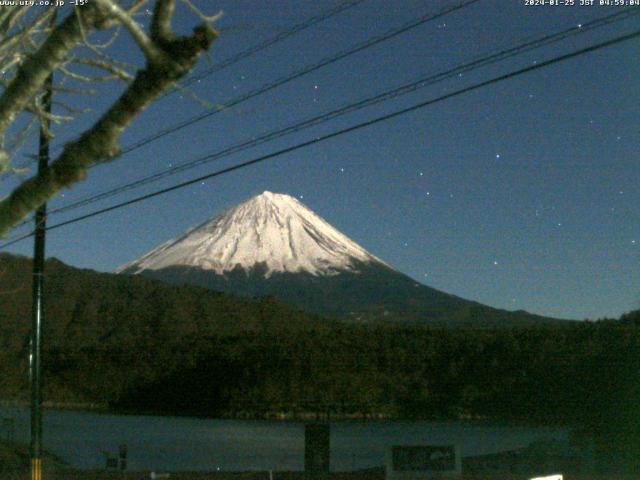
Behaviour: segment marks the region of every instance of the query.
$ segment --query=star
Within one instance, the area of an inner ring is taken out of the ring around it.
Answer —
[[[423,176],[424,175],[423,172],[419,172],[419,176]]]
[[[498,265],[498,261],[495,261],[494,259],[493,263],[496,267]]]
[[[495,155],[496,159],[500,159],[501,158],[500,154],[497,154]]]
[[[637,243],[635,239],[630,241],[632,242],[631,243],[635,245]]]
[[[340,168],[340,172],[342,173],[346,170],[344,168]]]

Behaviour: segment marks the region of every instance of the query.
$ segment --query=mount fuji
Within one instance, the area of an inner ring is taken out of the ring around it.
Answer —
[[[160,245],[138,259],[119,267],[115,273],[137,274],[175,284],[189,284],[250,297],[271,296],[309,312],[335,318],[365,321],[379,320],[454,325],[466,324],[489,325],[531,324],[556,320],[521,312],[512,312],[496,309],[425,286],[396,270],[350,239],[293,197],[265,191],[186,232]]]
[[[384,263],[341,233],[293,197],[265,191],[216,217],[157,247],[139,259],[121,267],[118,271],[124,273],[140,273],[146,270],[159,270],[174,266],[193,267],[223,275],[236,269],[241,269],[248,273],[259,267],[267,279],[277,273],[305,273],[315,276],[335,275],[341,272],[353,272],[357,263]]]

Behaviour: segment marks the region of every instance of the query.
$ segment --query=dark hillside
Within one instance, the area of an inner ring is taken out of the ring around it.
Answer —
[[[465,325],[484,327],[507,327],[549,324],[561,324],[565,321],[532,314],[524,311],[512,312],[494,308],[458,297],[421,284],[399,272],[380,264],[358,264],[357,273],[343,272],[328,276],[317,276],[306,273],[274,273],[265,279],[264,269],[256,268],[249,272],[239,268],[221,275],[209,270],[192,267],[177,266],[143,271],[141,275],[179,285],[188,284],[248,297],[272,296],[288,304],[312,313],[332,318],[364,322],[379,321],[457,327]]]
[[[596,449],[629,464],[640,458],[640,332],[635,311],[618,321],[580,322],[512,328],[473,327],[447,328],[414,324],[334,322],[310,316],[269,298],[259,300],[243,299],[192,286],[174,286],[136,276],[130,277],[75,269],[53,259],[48,262],[44,351],[45,401],[98,403],[115,410],[215,416],[257,416],[306,414],[331,411],[333,415],[351,416],[378,415],[397,418],[453,419],[457,418],[575,425],[578,438],[596,438]],[[27,397],[27,340],[30,305],[30,260],[1,254],[0,259],[0,398],[11,399]]]

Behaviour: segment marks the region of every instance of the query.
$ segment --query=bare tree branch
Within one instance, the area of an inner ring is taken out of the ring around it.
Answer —
[[[173,40],[172,39],[171,21],[175,7],[175,0],[158,0],[152,19],[150,30],[151,38],[156,42],[161,43]]]
[[[147,35],[142,28],[128,13],[112,0],[96,0],[100,6],[104,8],[108,13],[119,21],[129,32],[140,48],[148,59],[156,61],[161,54],[161,52],[154,43]],[[162,2],[159,0],[158,7]]]
[[[10,47],[19,42],[28,31],[36,31],[52,16],[52,10],[45,11],[20,30],[9,35],[9,32],[14,28],[16,23],[27,13],[28,8],[0,7],[3,10],[0,10],[0,50]]]
[[[132,81],[135,77],[132,75],[123,68],[116,66],[115,62],[109,62],[101,60],[90,58],[74,58],[71,62],[76,64],[85,65],[97,68],[103,70],[112,74],[112,76],[124,81]]]
[[[114,18],[125,25],[147,57],[146,67],[138,72],[133,81],[120,97],[96,123],[76,140],[67,144],[59,156],[45,171],[22,183],[6,198],[0,201],[0,236],[36,208],[49,199],[61,189],[83,179],[89,166],[112,159],[119,153],[118,141],[122,133],[132,120],[165,91],[190,72],[201,53],[207,50],[219,33],[207,22],[195,28],[192,35],[178,37],[165,28],[170,22],[171,5],[174,0],[158,0],[154,14],[156,24],[156,41],[149,38],[121,7],[110,0],[97,0],[101,8],[83,11],[83,24],[97,26]],[[25,108],[50,71],[61,64],[74,43],[82,40],[82,29],[76,17],[72,15],[53,30],[36,54],[21,66],[16,77],[23,77],[28,84],[29,94],[18,90],[15,81],[11,83],[0,100],[0,134],[9,126],[17,113]],[[32,58],[41,59],[46,51],[50,56],[42,66],[33,63]],[[10,88],[19,99],[6,95]]]
[[[0,98],[0,135],[3,135],[19,113],[25,108],[30,100],[36,95],[51,72],[63,62],[67,54],[81,38],[81,27],[75,15],[69,15],[64,22],[55,28],[44,42],[41,47],[20,66],[15,76]],[[99,12],[89,4],[82,14],[88,17],[95,17]]]
[[[66,103],[53,100],[52,104],[64,110],[73,115],[77,114],[81,114],[89,112],[91,110],[88,108],[76,108],[71,106]]]
[[[74,72],[65,66],[60,66],[58,69],[61,73],[71,79],[75,80],[79,82],[90,83],[110,81],[118,79],[122,79],[122,75],[110,74],[112,75],[86,75]],[[134,77],[130,75],[124,79],[127,80],[132,80]]]
[[[82,88],[70,87],[66,87],[62,85],[57,85],[53,87],[54,92],[58,92],[77,95],[96,95],[96,89]]]
[[[127,13],[132,16],[134,16],[138,10],[142,8],[147,2],[149,0],[135,0],[132,5],[128,8]]]
[[[189,0],[182,0],[198,18],[204,23],[208,24],[212,24],[223,16],[223,12],[220,11],[214,15],[210,16],[206,16]]]

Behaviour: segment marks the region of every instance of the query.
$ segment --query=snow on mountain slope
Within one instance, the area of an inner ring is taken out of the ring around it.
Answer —
[[[342,271],[356,271],[358,262],[385,264],[337,230],[293,197],[266,191],[236,206],[181,235],[162,244],[137,260],[119,267],[115,272],[139,273],[145,270],[157,270],[172,266],[190,266],[212,271],[221,274],[239,267],[249,271],[259,264],[266,266],[266,278],[275,272],[305,272],[318,276],[333,275]]]

